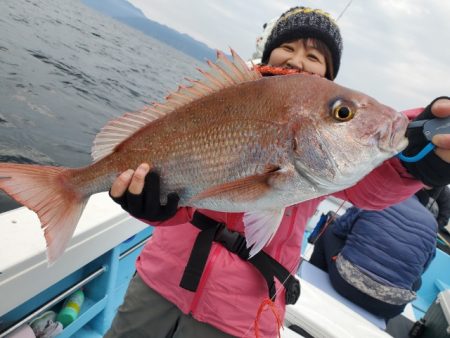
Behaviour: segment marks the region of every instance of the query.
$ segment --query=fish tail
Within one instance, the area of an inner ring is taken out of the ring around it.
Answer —
[[[84,194],[80,187],[73,183],[72,179],[77,169],[72,169],[61,167],[5,163],[0,163],[0,189],[4,191],[18,202],[37,213],[43,230],[47,246],[47,256],[49,265],[53,264],[64,251],[73,235],[76,226],[89,197],[89,195]]]

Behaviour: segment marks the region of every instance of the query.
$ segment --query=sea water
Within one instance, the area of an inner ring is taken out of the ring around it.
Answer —
[[[75,167],[84,166],[91,162],[90,152],[94,137],[106,122],[128,111],[136,110],[154,101],[162,101],[165,96],[183,82],[184,77],[198,78],[195,68],[201,65],[198,61],[148,36],[87,7],[78,1],[66,0],[1,0],[0,8],[0,162],[31,163]],[[0,212],[17,206],[11,199],[0,193]]]

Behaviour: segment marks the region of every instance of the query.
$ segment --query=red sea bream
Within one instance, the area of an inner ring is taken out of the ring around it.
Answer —
[[[108,190],[117,176],[128,168],[136,168],[141,162],[146,162],[161,175],[161,200],[171,191],[180,195],[180,206],[190,206],[228,212],[245,212],[244,221],[247,246],[253,245],[251,253],[256,253],[268,243],[277,229],[285,207],[352,186],[377,166],[403,149],[408,144],[404,135],[408,121],[403,115],[363,94],[343,87],[319,76],[304,74],[263,77],[256,71],[248,69],[244,62],[233,52],[232,62],[219,52],[217,63],[209,63],[210,69],[202,72],[204,80],[191,80],[189,86],[182,87],[167,97],[165,102],[148,106],[137,112],[128,113],[106,125],[95,138],[92,154],[94,162],[83,169],[7,163],[0,163],[0,188],[19,202],[37,213],[45,234],[49,262],[55,261],[63,252],[71,238],[84,207],[92,194]]]

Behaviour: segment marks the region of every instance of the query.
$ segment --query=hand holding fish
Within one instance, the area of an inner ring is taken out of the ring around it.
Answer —
[[[119,175],[112,185],[110,190],[110,194],[112,198],[118,198],[122,196],[127,190],[131,193],[136,195],[141,194],[143,188],[145,183],[145,178],[147,174],[150,170],[150,166],[146,163],[142,163],[136,170],[129,169]]]
[[[402,162],[405,168],[416,178],[422,181],[425,185],[434,187],[443,186],[450,184],[450,134],[436,134],[432,139],[432,143],[437,147],[427,155],[416,162]],[[431,102],[423,111],[423,112],[416,117],[415,121],[427,120],[435,118],[446,118],[450,116],[450,99],[447,97],[439,97]],[[429,143],[424,134],[422,128],[408,128],[407,135],[409,143],[404,153],[410,156],[417,153]]]
[[[169,193],[167,197],[167,201],[166,205],[161,205],[160,200],[160,176],[155,172],[149,172],[150,166],[146,163],[142,163],[135,171],[129,169],[121,174],[114,182],[110,191],[110,195],[115,202],[121,205],[122,208],[136,218],[154,222],[161,221],[165,221],[176,214],[179,198],[178,194],[174,193]]]

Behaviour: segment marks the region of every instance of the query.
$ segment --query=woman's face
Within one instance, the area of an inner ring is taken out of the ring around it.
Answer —
[[[268,64],[272,66],[299,69],[308,72],[316,74],[324,77],[326,73],[326,63],[325,56],[315,48],[310,40],[299,39],[297,40],[282,44],[271,52]]]

